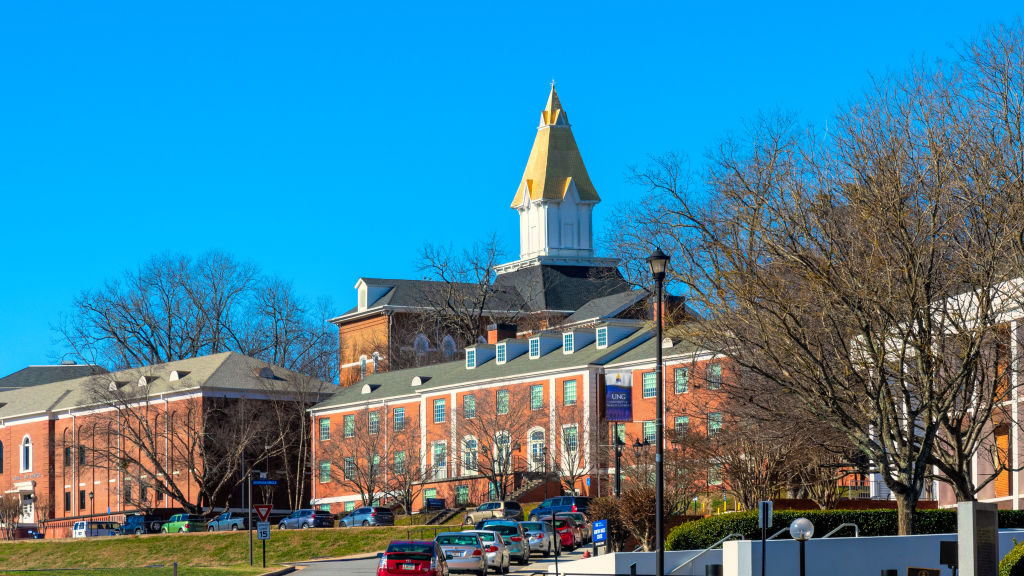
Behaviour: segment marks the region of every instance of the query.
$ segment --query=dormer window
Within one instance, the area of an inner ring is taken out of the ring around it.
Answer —
[[[170,373],[169,381],[177,381],[183,378],[190,373],[187,371],[179,370],[175,370]]]
[[[601,327],[597,329],[596,336],[597,344],[597,348],[603,348],[607,347],[608,341],[608,327]]]
[[[529,355],[530,359],[536,359],[540,357],[540,341],[539,337],[534,337],[529,340]]]
[[[497,345],[496,352],[496,360],[497,364],[504,364],[506,361],[506,343],[502,343]]]
[[[563,334],[563,354],[572,354],[574,350],[574,334],[571,332],[567,332]]]
[[[466,369],[472,369],[476,367],[476,349],[468,349],[466,352]]]

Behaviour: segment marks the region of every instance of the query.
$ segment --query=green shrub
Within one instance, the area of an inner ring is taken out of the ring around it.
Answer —
[[[1014,538],[1015,547],[1000,561],[999,568],[999,576],[1024,576],[1024,543],[1017,544]]]
[[[773,516],[773,528],[769,529],[769,536],[786,527],[796,518],[805,517],[813,522],[815,536],[822,536],[843,523],[857,523],[860,536],[882,536],[898,534],[896,510],[826,510],[810,511],[784,510],[775,512]],[[742,533],[746,539],[760,539],[760,531],[757,527],[757,511],[717,515],[679,525],[670,532],[666,540],[666,548],[672,550],[705,549],[730,533]],[[956,510],[919,510],[915,515],[914,534],[956,533]],[[1024,511],[999,510],[999,526],[1003,528],[1024,528]],[[852,527],[840,532],[840,536],[852,535]],[[780,538],[789,538],[785,532]]]

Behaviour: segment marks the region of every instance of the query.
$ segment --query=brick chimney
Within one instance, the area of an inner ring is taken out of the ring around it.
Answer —
[[[495,344],[502,340],[510,338],[515,338],[517,333],[517,326],[510,324],[502,324],[491,324],[486,327],[487,333],[487,340],[488,344]]]

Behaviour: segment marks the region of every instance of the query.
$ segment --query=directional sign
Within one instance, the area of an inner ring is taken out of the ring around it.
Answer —
[[[275,486],[279,483],[274,479],[255,479],[251,481],[253,486]]]
[[[271,532],[270,523],[265,521],[257,522],[257,540],[269,540]]]
[[[593,543],[601,543],[606,541],[607,537],[607,522],[606,518],[601,520],[595,520],[593,523]]]
[[[771,528],[773,524],[773,502],[769,500],[770,501],[760,501],[758,509],[758,528]]]
[[[269,504],[258,504],[253,506],[254,511],[255,511],[258,518],[260,524],[268,523],[269,517],[270,512],[273,506]]]

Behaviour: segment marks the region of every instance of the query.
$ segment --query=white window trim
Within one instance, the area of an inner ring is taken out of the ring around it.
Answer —
[[[466,350],[466,369],[474,369],[476,366],[476,350],[471,348]]]
[[[529,388],[530,394],[530,410],[541,410],[545,407],[544,404],[544,384],[531,384]],[[541,396],[540,405],[536,408],[534,408],[533,403],[533,392],[535,388],[539,388],[541,392]]]
[[[530,339],[528,344],[529,352],[529,359],[538,359],[540,356],[540,337],[535,337]],[[534,346],[536,346],[536,355],[534,352]]]
[[[599,327],[596,332],[596,340],[598,349],[603,349],[607,348],[608,344],[608,327]],[[604,339],[604,343],[601,342],[603,334]]]
[[[435,480],[444,480],[448,478],[447,470],[448,466],[449,455],[447,447],[447,442],[443,440],[431,442],[430,455],[431,459],[432,477]],[[440,445],[445,447],[445,464],[443,468],[439,467],[436,461],[436,447]]]
[[[318,475],[317,473],[319,483],[322,484],[330,483],[332,479],[331,468],[329,461],[321,461],[318,465]],[[323,465],[327,463],[327,480],[323,480]]]
[[[559,446],[561,455],[561,461],[564,472],[569,473],[570,467],[573,469],[577,468],[582,455],[582,449],[579,425],[577,422],[570,424],[565,424],[561,426],[561,445]],[[575,428],[576,447],[571,455],[569,452],[566,445],[566,430]]]
[[[656,398],[657,394],[657,387],[658,385],[656,372],[646,372],[641,375],[641,395],[642,399]],[[653,393],[649,397],[646,393],[646,386],[644,381],[649,374],[654,381],[654,389]]]
[[[574,332],[565,332],[562,337],[563,343],[563,353],[568,355],[574,352]]]
[[[505,343],[499,343],[496,348],[496,363],[501,366],[507,362],[507,348]]]
[[[19,446],[20,473],[31,472],[34,458],[34,448],[30,436],[26,434],[23,439]],[[28,448],[28,462],[25,461],[25,451],[26,443]]]
[[[579,380],[576,378],[567,378],[561,382],[562,390],[562,406],[576,406],[579,402]],[[569,382],[573,382],[573,402],[570,404],[566,402],[566,386]]]
[[[461,453],[460,464],[462,476],[469,476],[479,474],[479,452],[480,444],[476,436],[470,435],[462,437],[461,444]],[[475,450],[476,454],[476,460],[474,468],[466,467],[467,443],[470,440],[476,442],[476,446]]]
[[[431,419],[432,423],[436,424],[440,424],[446,422],[447,412],[447,405],[446,398],[436,398],[432,400],[431,406],[432,414]],[[438,403],[443,404],[442,419],[440,420],[437,419],[437,411]]]
[[[405,430],[406,424],[405,411],[404,407],[395,407],[392,411],[392,428],[397,431],[401,431]],[[402,414],[401,422],[402,426],[398,429],[397,422],[395,416],[400,413]]]

